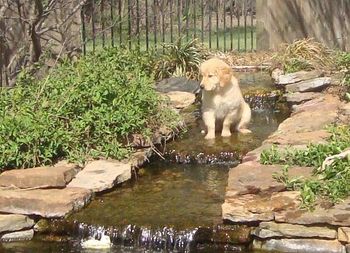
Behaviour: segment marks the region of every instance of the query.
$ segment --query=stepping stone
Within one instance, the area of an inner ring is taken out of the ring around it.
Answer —
[[[40,167],[28,169],[17,169],[3,172],[0,176],[0,187],[13,188],[20,188],[24,189],[29,188],[64,188],[72,179],[76,175],[79,170],[78,166],[72,165],[65,165],[67,166],[49,167]]]
[[[327,77],[320,77],[322,78],[317,78],[300,82],[294,84],[290,84],[285,87],[287,92],[305,92],[320,91],[322,90],[331,84],[331,78]]]
[[[34,225],[34,221],[28,217],[24,215],[10,214],[7,215],[5,214],[1,215],[0,216],[0,233],[7,232],[11,232],[33,227]]]
[[[14,190],[0,190],[0,212],[30,215],[37,215],[48,218],[57,217],[63,217],[73,211],[78,211],[90,201],[92,194],[90,190],[79,188],[74,188],[57,189],[44,189],[22,190],[18,189]]]
[[[86,165],[84,169],[78,173],[76,177],[69,183],[67,187],[77,187],[91,190],[94,192],[99,192],[113,188],[116,185],[131,179],[131,165],[127,163],[124,163],[112,160],[97,160],[93,161]]]

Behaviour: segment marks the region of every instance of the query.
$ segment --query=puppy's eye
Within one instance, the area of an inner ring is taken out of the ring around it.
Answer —
[[[214,75],[209,74],[208,77],[210,78],[214,76]]]

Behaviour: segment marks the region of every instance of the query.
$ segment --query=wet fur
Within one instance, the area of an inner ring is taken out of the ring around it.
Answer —
[[[202,89],[202,117],[207,129],[206,139],[211,139],[215,138],[215,125],[222,121],[222,127],[221,136],[226,137],[231,136],[231,127],[233,126],[236,131],[243,133],[248,133],[252,132],[246,128],[251,118],[251,110],[248,104],[245,102],[240,89],[237,78],[233,74],[232,69],[223,61],[217,58],[213,58],[201,63],[200,70],[202,77],[201,83],[200,85]]]

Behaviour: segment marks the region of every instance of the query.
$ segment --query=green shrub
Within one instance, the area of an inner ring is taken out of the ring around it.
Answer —
[[[301,191],[302,207],[312,209],[317,197],[325,198],[334,203],[350,195],[350,187],[349,183],[350,177],[350,157],[348,156],[341,159],[336,159],[331,165],[326,166],[324,170],[319,169],[326,158],[340,153],[350,146],[350,126],[329,127],[331,134],[327,144],[313,144],[304,150],[289,150],[285,152],[280,152],[274,147],[262,152],[261,157],[261,163],[266,164],[282,164],[314,167],[314,177],[310,179],[291,179],[288,175],[288,170],[283,169],[280,175],[274,175],[275,179],[285,184],[290,189]]]
[[[16,87],[12,89],[2,89],[0,95],[0,169],[6,168],[29,167],[52,163],[55,159],[66,158],[76,161],[83,161],[88,158],[107,157],[118,159],[125,158],[129,153],[128,138],[131,133],[138,133],[148,136],[162,124],[173,126],[177,116],[171,111],[164,108],[163,102],[153,88],[154,81],[150,74],[151,69],[150,58],[146,55],[128,51],[110,48],[84,57],[73,63],[66,61],[56,68],[43,80],[37,81],[22,75]]]

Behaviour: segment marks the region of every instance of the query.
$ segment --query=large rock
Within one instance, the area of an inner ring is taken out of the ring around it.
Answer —
[[[285,97],[287,102],[293,104],[299,104],[303,102],[307,101],[323,96],[323,94],[322,93],[314,92],[306,92],[302,93],[300,92],[297,92],[293,93],[288,93],[283,96]]]
[[[196,99],[195,94],[189,92],[177,91],[173,91],[165,94],[170,100],[171,105],[175,108],[178,109],[182,109],[187,107],[191,105],[195,102]]]
[[[301,71],[293,73],[291,73],[283,75],[280,74],[275,77],[275,83],[281,85],[283,85],[295,83],[306,80],[317,78],[323,75],[323,72],[316,70],[312,71]]]
[[[339,227],[338,230],[338,240],[345,243],[350,243],[350,227]]]
[[[246,223],[262,221],[272,221],[274,218],[274,212],[292,209],[297,209],[300,204],[300,196],[299,192],[289,191],[291,192],[282,192],[274,193],[271,195],[257,195],[249,194],[231,198],[226,198],[224,203],[222,206],[222,216],[224,220],[230,221],[236,223]]]
[[[169,77],[171,78],[164,79],[157,83],[156,85],[156,89],[162,93],[166,93],[174,91],[180,91],[193,93],[197,93],[198,90],[199,92],[199,83],[198,81],[190,80],[184,77]]]
[[[330,208],[324,208],[320,206],[316,206],[315,210],[311,212],[295,209],[291,209],[288,211],[282,211],[275,214],[275,221],[280,222],[296,224],[308,225],[321,224],[327,224],[341,226],[350,226],[350,197],[341,203],[335,205]]]
[[[75,178],[69,183],[67,187],[77,187],[91,190],[94,192],[100,192],[112,188],[116,185],[125,181],[129,180],[131,177],[131,165],[127,163],[124,163],[112,160],[97,160],[91,162],[87,164],[83,170],[79,172]]]
[[[23,190],[0,190],[0,212],[31,215],[37,215],[48,218],[55,217],[62,217],[70,213],[70,212],[79,210],[90,201],[92,194],[90,190],[79,188],[66,188],[62,189],[45,189]]]
[[[327,77],[320,77],[322,78],[317,78],[310,80],[300,82],[292,84],[286,85],[286,87],[285,87],[287,92],[309,92],[320,91],[324,89],[330,85],[331,83],[331,78]]]
[[[28,230],[20,231],[9,233],[7,233],[0,236],[0,241],[5,242],[19,241],[30,240],[33,238],[34,234],[34,230],[32,229]]]
[[[65,187],[67,183],[69,183],[79,170],[78,166],[72,165],[66,165],[68,166],[48,167],[41,167],[28,169],[24,169],[12,170],[3,172],[0,176],[0,187],[12,188],[61,188]]]
[[[271,239],[266,241],[262,241],[254,240],[253,247],[254,249],[271,251],[286,252],[290,252],[307,253],[311,252],[324,253],[345,253],[345,247],[339,241],[335,240],[308,239]]]
[[[263,165],[256,163],[244,163],[230,169],[229,174],[228,184],[226,192],[226,197],[234,197],[239,195],[250,194],[270,194],[274,192],[279,192],[285,190],[286,188],[284,184],[273,179],[272,175],[276,173],[281,173],[283,166],[279,165]],[[301,176],[307,178],[312,175],[312,168],[306,167],[290,167],[289,170],[289,177],[299,177]]]
[[[10,214],[7,215],[3,214],[4,215],[0,215],[0,233],[7,232],[11,232],[25,229],[30,228],[34,226],[34,221],[28,217],[24,215]]]
[[[263,142],[264,144],[273,143],[283,145],[305,145],[311,143],[323,143],[328,136],[329,138],[329,133],[324,130],[326,126],[336,121],[338,116],[338,110],[342,105],[339,99],[335,97],[326,95],[327,96],[309,101],[296,107],[291,117],[282,122],[279,126],[277,131],[269,137]]]
[[[280,237],[291,238],[295,237],[300,238],[300,237],[305,238],[316,238],[333,239],[337,239],[337,231],[326,227],[311,227],[300,225],[296,225],[283,223],[267,222],[261,222],[257,228],[253,232],[254,235],[262,239]]]

